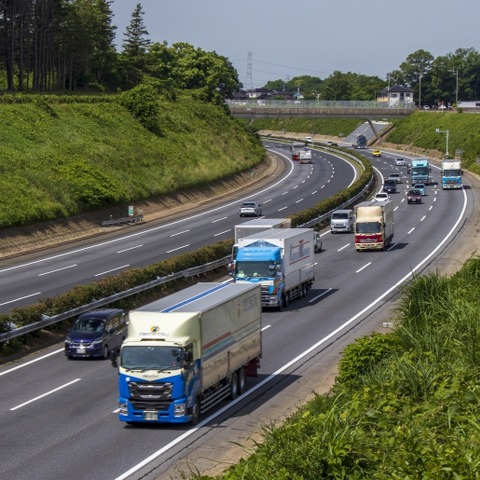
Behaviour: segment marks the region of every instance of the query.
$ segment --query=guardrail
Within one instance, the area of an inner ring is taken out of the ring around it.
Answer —
[[[187,278],[205,273],[227,265],[231,258],[227,256],[200,266],[193,267],[164,277],[160,277],[147,283],[90,303],[62,313],[54,316],[43,315],[41,320],[32,324],[23,326],[4,333],[0,334],[0,342],[6,341],[46,327],[53,324],[66,320],[93,309],[101,307],[144,291],[181,278]]]
[[[111,218],[108,220],[102,221],[102,226],[108,226],[121,224],[126,223],[141,223],[143,220],[143,214],[137,214],[139,215],[134,215],[125,217],[117,218],[118,219]]]

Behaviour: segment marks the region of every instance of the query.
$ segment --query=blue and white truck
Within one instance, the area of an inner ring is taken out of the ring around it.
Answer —
[[[455,160],[443,160],[441,166],[442,189],[462,189],[462,180],[463,172],[462,168],[461,161]]]
[[[307,228],[285,228],[281,229],[270,229],[259,234],[241,238],[236,245],[236,259],[232,275],[236,284],[243,284],[247,283],[261,285],[261,303],[263,308],[276,308],[281,309],[287,306],[290,300],[304,297],[306,293],[311,287],[315,278],[314,258],[315,248],[315,233],[313,229]]]
[[[234,399],[246,389],[247,376],[256,376],[262,353],[260,284],[200,283],[129,312],[128,334],[117,358],[112,358],[113,365],[119,368],[119,420],[129,423],[197,423],[201,414],[225,399]]]

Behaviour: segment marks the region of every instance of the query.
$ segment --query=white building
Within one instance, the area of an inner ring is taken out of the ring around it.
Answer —
[[[380,91],[380,95],[377,99],[378,102],[382,102],[387,103],[391,106],[396,106],[402,104],[414,104],[414,90],[406,87],[400,86],[394,86],[392,87],[386,87]]]

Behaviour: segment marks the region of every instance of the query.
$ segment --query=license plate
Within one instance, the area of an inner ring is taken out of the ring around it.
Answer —
[[[158,417],[156,411],[147,411],[145,412],[144,413],[144,420],[149,421],[156,421]]]
[[[371,242],[371,239],[361,239],[360,242],[363,243],[367,243]]]
[[[77,348],[76,351],[79,354],[84,354],[86,352],[85,348]]]

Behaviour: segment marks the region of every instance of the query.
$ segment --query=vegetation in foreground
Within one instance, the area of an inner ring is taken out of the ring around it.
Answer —
[[[429,274],[415,279],[403,291],[394,320],[396,327],[391,333],[363,337],[345,349],[336,384],[329,395],[319,396],[301,409],[281,427],[264,426],[264,440],[249,457],[215,478],[219,480],[243,480],[394,479],[472,479],[480,477],[480,432],[479,425],[480,383],[480,305],[478,301],[480,286],[480,257],[468,261],[461,270],[451,277]],[[194,475],[196,479],[208,480],[213,477]]]

